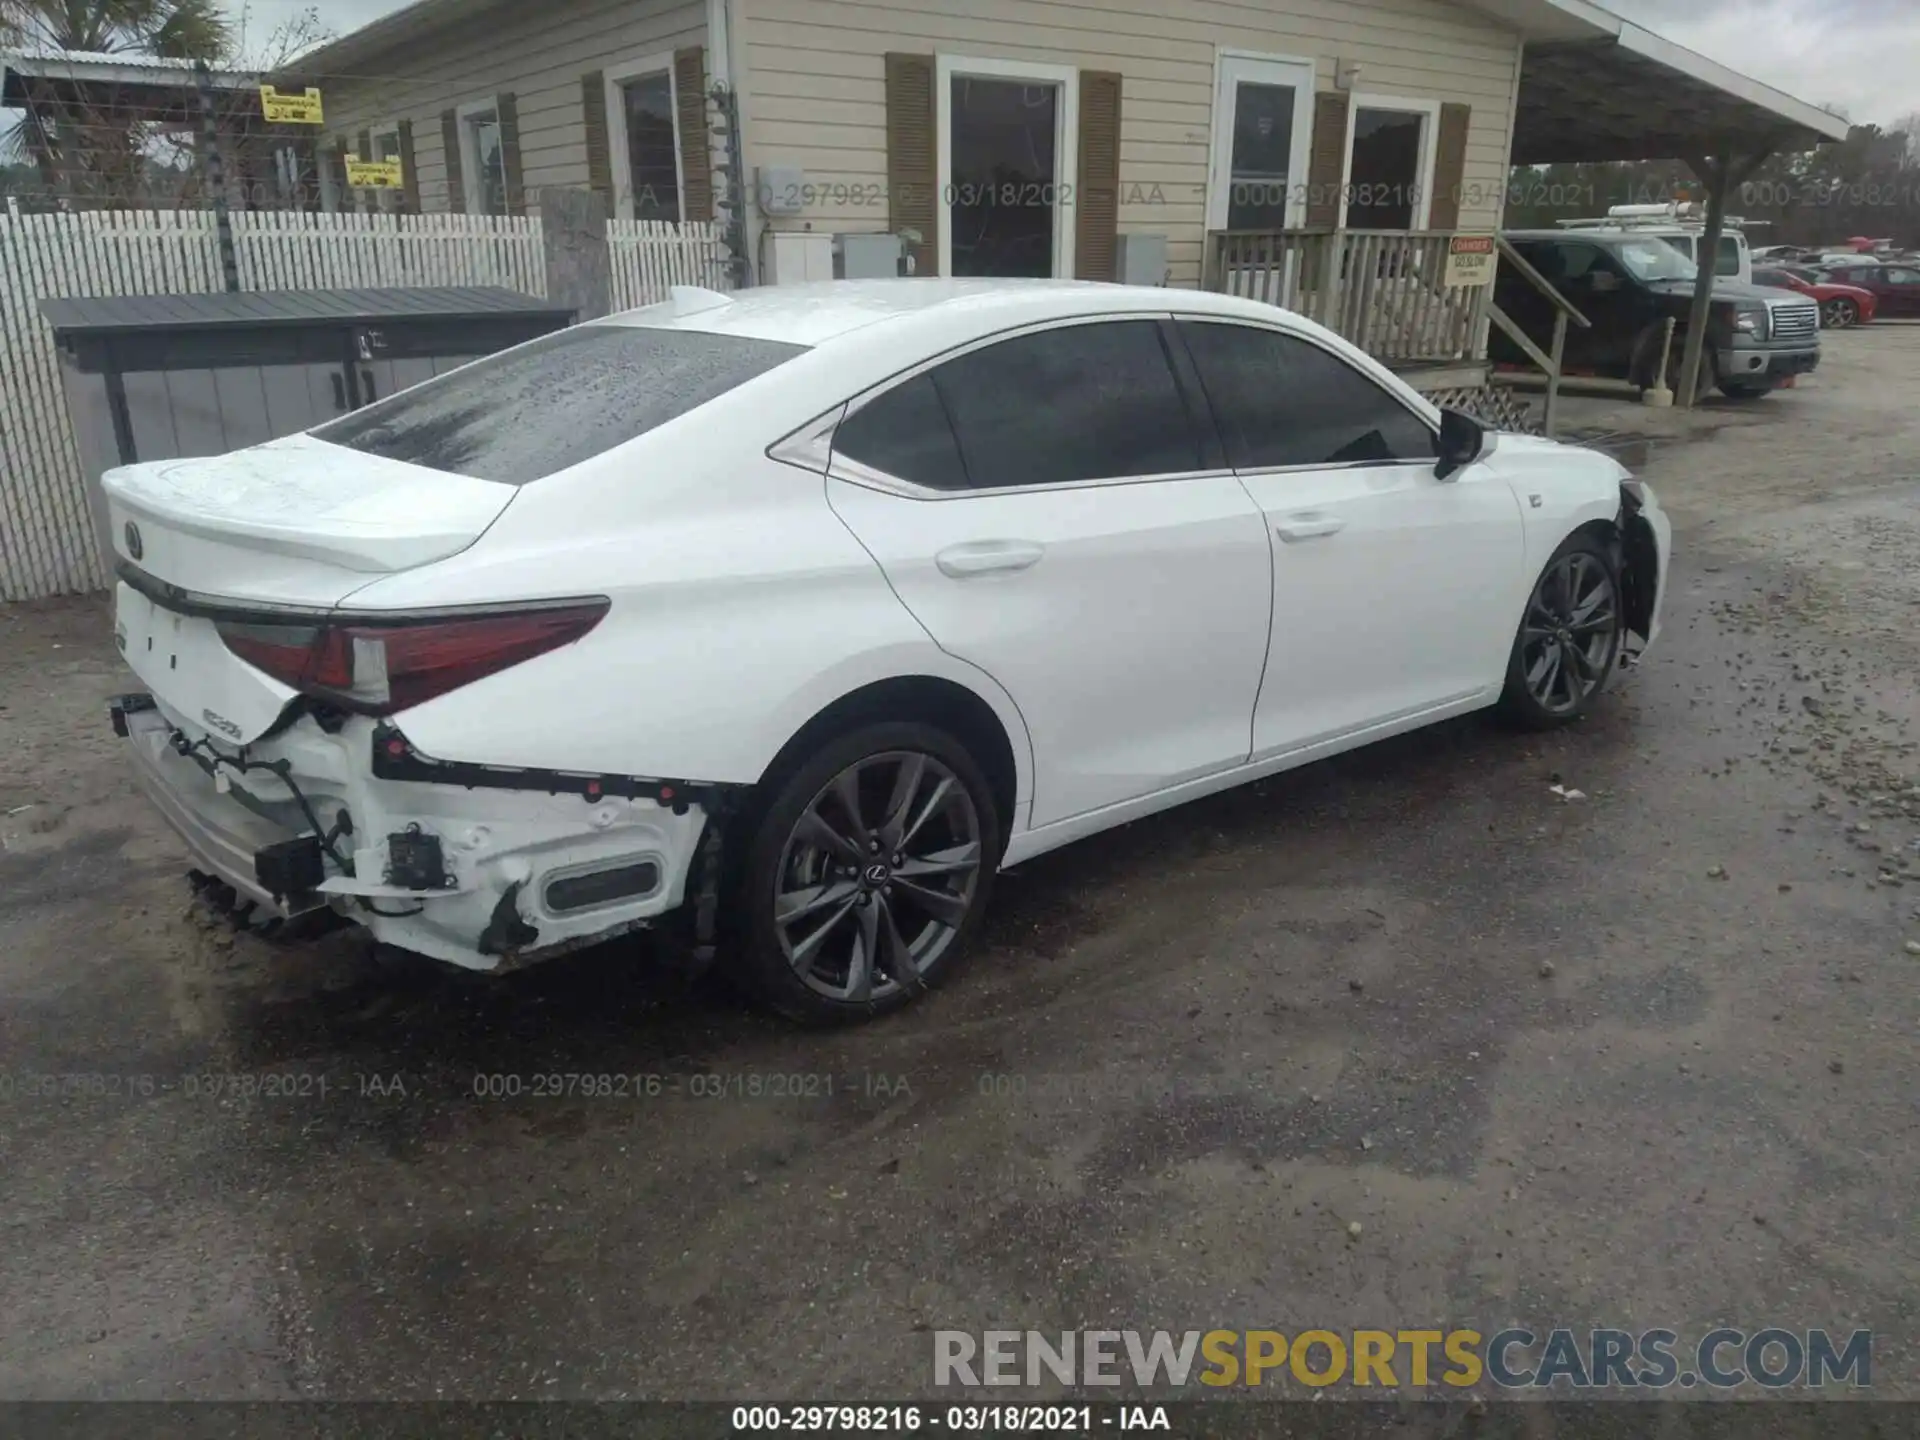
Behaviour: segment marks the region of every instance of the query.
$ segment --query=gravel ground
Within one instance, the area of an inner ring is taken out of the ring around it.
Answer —
[[[97,599],[0,611],[0,1293],[8,1296],[0,1398],[850,1397],[925,1393],[935,1328],[1499,1326],[1872,1327],[1877,1394],[1915,1396],[1916,988],[1920,978],[1920,764],[1913,737],[1920,586],[1920,326],[1831,334],[1821,372],[1789,393],[1685,416],[1568,402],[1572,420],[1643,429],[1679,541],[1664,645],[1578,729],[1521,739],[1475,720],[1439,727],[1098,837],[1006,876],[987,944],[962,981],[899,1019],[849,1034],[804,1035],[664,976],[644,943],[598,950],[496,981],[376,961],[349,935],[289,953],[200,927],[186,908],[182,853],[123,775],[100,703],[125,683]],[[475,1091],[552,1072],[673,1076],[656,1098],[490,1098]],[[104,1094],[34,1095],[33,1076],[97,1073]],[[800,1076],[801,1097],[752,1094],[748,1076]],[[286,1077],[287,1094],[244,1094],[233,1077]]]

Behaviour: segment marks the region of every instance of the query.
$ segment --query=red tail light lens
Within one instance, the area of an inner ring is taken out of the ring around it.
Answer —
[[[443,617],[373,616],[343,624],[283,623],[267,621],[217,621],[216,627],[228,649],[263,672],[301,692],[361,713],[383,715],[405,709],[582,638],[605,616],[609,602],[599,599],[558,605]]]

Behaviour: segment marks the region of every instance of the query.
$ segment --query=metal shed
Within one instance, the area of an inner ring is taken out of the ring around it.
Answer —
[[[500,287],[354,289],[50,299],[39,303],[56,336],[66,397],[103,555],[111,553],[99,480],[104,471],[120,464],[223,453],[304,430],[472,360],[570,325],[574,311]]]

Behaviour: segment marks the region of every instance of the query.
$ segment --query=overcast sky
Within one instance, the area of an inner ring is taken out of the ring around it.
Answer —
[[[1890,123],[1920,109],[1920,0],[1599,0],[1610,9],[1722,63],[1809,102],[1842,108],[1855,122]],[[323,22],[341,34],[401,6],[403,0],[317,0]],[[252,0],[255,32],[262,38],[281,20],[303,9],[313,0]]]

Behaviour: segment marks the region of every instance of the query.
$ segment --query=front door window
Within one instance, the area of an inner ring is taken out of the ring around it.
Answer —
[[[1295,93],[1292,87],[1244,82],[1237,87],[1232,136],[1228,229],[1237,230],[1285,229],[1291,162]]]
[[[1059,85],[956,74],[950,80],[950,177],[945,199],[950,215],[951,273],[956,276],[1045,278],[1053,275],[1061,184],[1058,150],[1061,96]]]

